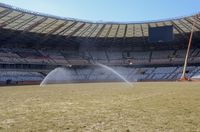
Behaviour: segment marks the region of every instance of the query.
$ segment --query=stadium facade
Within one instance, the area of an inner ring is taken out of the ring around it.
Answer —
[[[57,67],[68,67],[70,70],[70,74],[73,82],[121,81],[120,79],[113,75],[113,73],[106,71],[102,68],[95,65],[97,63],[108,65],[117,71],[130,81],[167,81],[176,80],[181,77],[182,69],[184,62],[189,39],[193,23],[195,21],[194,33],[192,47],[190,52],[187,70],[187,77],[194,77],[200,75],[200,18],[196,15],[174,19],[160,21],[136,23],[100,23],[77,20],[57,17],[24,10],[0,3],[0,82],[2,84],[13,84],[32,84],[41,82],[48,72]],[[167,26],[173,26],[173,41],[159,42],[149,42],[149,28],[164,27]]]

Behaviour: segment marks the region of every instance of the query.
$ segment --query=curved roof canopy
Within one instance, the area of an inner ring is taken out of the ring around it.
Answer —
[[[63,18],[28,11],[17,8],[0,3],[0,28],[13,30],[17,30],[25,32],[29,32],[47,34],[64,36],[71,37],[69,36],[78,37],[87,37],[112,38],[121,38],[128,37],[126,38],[137,37],[148,37],[148,27],[155,27],[168,26],[173,25],[174,29],[174,34],[182,34],[191,32],[193,21],[197,21],[194,31],[200,31],[200,17],[196,15],[181,18],[177,19],[166,20],[154,22],[134,23],[97,23],[78,20],[73,19]]]

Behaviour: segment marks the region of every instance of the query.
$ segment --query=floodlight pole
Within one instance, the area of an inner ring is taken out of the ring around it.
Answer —
[[[183,69],[183,72],[180,80],[183,81],[187,81],[190,80],[186,77],[185,73],[186,74],[187,65],[189,56],[190,49],[192,44],[192,40],[194,32],[194,29],[196,24],[196,20],[194,19],[192,27],[191,35],[190,36],[189,42],[187,50],[185,61]]]

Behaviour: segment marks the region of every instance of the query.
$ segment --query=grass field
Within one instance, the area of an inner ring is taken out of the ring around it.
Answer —
[[[0,88],[0,131],[81,131],[117,131],[121,132],[136,131],[146,131],[150,132],[161,131],[175,131],[179,132],[190,131],[200,131],[200,83],[137,83],[130,87],[121,83],[106,83],[104,84],[86,84],[64,85],[54,85],[46,87],[32,86],[10,87],[4,87]]]

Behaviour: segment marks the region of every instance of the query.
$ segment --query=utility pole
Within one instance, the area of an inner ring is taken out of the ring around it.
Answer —
[[[194,29],[196,24],[196,20],[194,19],[191,32],[188,46],[186,55],[185,60],[184,66],[183,69],[182,75],[180,80],[183,81],[187,81],[190,79],[186,77],[186,72],[188,60],[191,46],[192,44],[193,35],[194,33]],[[199,16],[197,15],[198,16],[193,16],[195,17]]]

